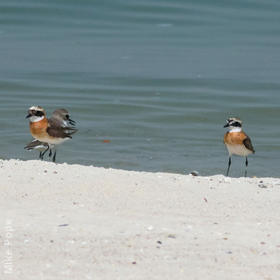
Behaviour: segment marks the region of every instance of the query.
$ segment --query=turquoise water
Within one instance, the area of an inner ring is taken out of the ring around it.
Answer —
[[[279,176],[280,148],[280,127],[279,120],[280,84],[279,80],[280,66],[280,2],[275,0],[229,1],[137,0],[93,1],[62,0],[58,1],[2,0],[0,4],[0,74],[1,158],[19,158],[25,160],[37,158],[38,153],[25,151],[22,147],[32,139],[29,133],[28,122],[25,118],[27,110],[31,105],[42,105],[49,115],[54,109],[63,107],[69,110],[79,129],[78,133],[69,141],[58,148],[57,161],[64,162],[136,170],[188,173],[194,169],[204,176],[225,172],[228,158],[222,141],[225,131],[223,127],[227,116],[239,116],[243,121],[245,130],[252,140],[257,154],[250,156],[248,176]],[[244,159],[235,157],[233,161],[231,175],[236,176],[243,174]]]

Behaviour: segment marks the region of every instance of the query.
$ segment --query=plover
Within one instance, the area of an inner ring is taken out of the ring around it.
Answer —
[[[226,124],[223,126],[229,128],[228,132],[224,135],[224,142],[228,150],[229,156],[228,166],[226,174],[226,176],[228,176],[230,167],[231,165],[231,156],[234,155],[242,156],[246,158],[245,163],[246,167],[245,168],[245,177],[247,176],[248,156],[249,155],[253,153],[255,153],[255,151],[252,145],[251,140],[247,134],[242,130],[242,122],[239,118],[231,118],[227,119]]]
[[[54,163],[56,159],[56,151],[55,146],[73,137],[71,135],[78,131],[77,129],[69,125],[73,125],[76,123],[70,119],[68,111],[64,109],[59,109],[54,111],[51,118],[47,120],[45,111],[42,107],[38,106],[33,106],[29,108],[27,117],[30,122],[30,130],[31,134],[35,139],[24,148],[29,149],[38,149],[40,152],[40,158],[43,158],[44,154],[50,149],[50,157],[53,149],[55,151],[52,160]],[[44,153],[41,149],[45,149]]]

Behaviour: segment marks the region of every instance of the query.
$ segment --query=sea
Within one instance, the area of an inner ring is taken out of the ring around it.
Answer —
[[[33,105],[41,105],[49,117],[55,109],[66,108],[79,129],[72,139],[57,147],[57,163],[92,165],[100,167],[130,170],[187,174],[193,171],[205,176],[225,173],[228,161],[228,153],[223,143],[224,127],[227,117],[238,117],[243,120],[243,129],[250,137],[257,153],[249,156],[248,177],[280,177],[280,1],[275,0],[103,0],[0,0],[0,159],[38,160],[38,151],[25,151],[24,146],[32,139],[26,117],[28,108]],[[233,157],[230,175],[236,177],[244,176],[245,158]]]

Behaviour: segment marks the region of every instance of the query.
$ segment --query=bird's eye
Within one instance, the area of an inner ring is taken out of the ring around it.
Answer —
[[[42,111],[37,111],[36,110],[35,115],[40,117],[41,115],[42,117],[43,113]]]
[[[67,120],[70,118],[69,114],[68,114],[65,116]]]

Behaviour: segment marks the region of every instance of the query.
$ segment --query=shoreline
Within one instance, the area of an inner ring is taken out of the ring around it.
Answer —
[[[2,219],[0,234],[2,243],[6,244],[1,252],[1,256],[4,261],[0,271],[5,279],[38,279],[39,275],[43,279],[184,279],[225,279],[225,274],[227,279],[277,279],[280,272],[280,243],[278,235],[280,228],[279,214],[280,210],[280,178],[232,178],[221,175],[207,176],[197,176],[167,173],[160,173],[129,171],[73,164],[58,164],[36,160],[23,161],[17,160],[0,160],[1,183],[0,181],[1,195],[0,207]],[[10,275],[4,270],[12,267]],[[8,258],[8,249],[12,254],[12,258]]]

